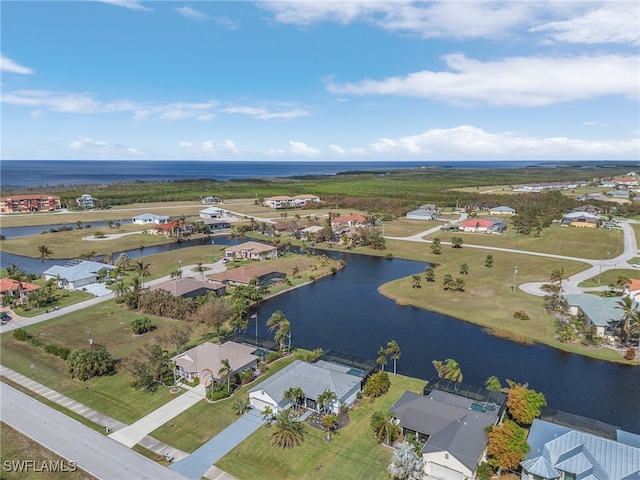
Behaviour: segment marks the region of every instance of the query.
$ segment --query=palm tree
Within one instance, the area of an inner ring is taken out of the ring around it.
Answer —
[[[124,281],[118,281],[120,282],[116,283],[114,293],[117,298],[124,296],[129,290],[127,286],[126,288]]]
[[[291,328],[290,322],[286,318],[282,312],[278,310],[271,315],[265,324],[269,327],[269,332],[275,332],[274,339],[280,344],[280,348],[284,353],[284,342],[288,337],[290,340]]]
[[[305,428],[303,423],[296,421],[293,417],[290,409],[284,409],[276,416],[275,427],[275,431],[272,433],[270,443],[284,449],[299,446],[303,441]]]
[[[625,289],[628,285],[630,281],[629,277],[627,275],[621,274],[617,277],[616,284],[620,289],[621,292],[623,293]]]
[[[298,409],[299,404],[305,399],[305,395],[301,387],[297,386],[295,387],[291,387],[287,389],[284,393],[284,398],[293,402],[294,406],[294,409]]]
[[[620,336],[623,341],[625,346],[628,344],[631,334],[631,324],[637,322],[640,316],[640,312],[636,309],[637,305],[635,301],[630,296],[625,296],[620,299],[618,303],[618,308],[623,310],[623,315],[619,323]]]
[[[462,382],[463,376],[459,364],[455,360],[451,359],[447,359],[445,362],[434,360],[432,362],[438,373],[438,376],[443,379],[452,380],[456,382]]]
[[[392,444],[397,439],[401,436],[401,428],[394,420],[394,418],[390,412],[383,412],[375,412],[371,418],[371,426],[374,432],[375,437],[379,443],[384,443],[388,445]]]
[[[396,364],[401,355],[401,351],[399,346],[395,340],[392,340],[388,342],[387,346],[386,353],[389,354],[394,363],[394,376],[396,376]]]
[[[274,412],[271,406],[267,404],[262,411],[263,418],[264,419],[262,420],[267,422],[266,426],[270,427],[272,422],[274,418]]]
[[[400,442],[396,447],[392,457],[391,463],[388,467],[388,472],[393,479],[402,480],[421,480],[423,477],[424,463],[421,457],[415,451],[413,446],[406,442]]]
[[[194,269],[196,272],[201,273],[202,279],[204,282],[204,273],[207,269],[207,268],[203,266],[202,261],[201,263],[200,261]]]
[[[249,403],[247,399],[240,397],[238,397],[233,404],[233,408],[234,412],[238,415],[242,415],[249,407]]]
[[[378,357],[376,361],[380,366],[381,367],[381,371],[384,371],[384,367],[387,363],[387,357],[386,359],[387,354],[387,350],[383,347],[381,346],[379,349],[378,353]]]
[[[485,386],[488,390],[492,391],[499,392],[502,390],[502,386],[500,380],[495,376],[490,376],[485,382]]]
[[[559,267],[561,268],[557,268],[553,269],[550,275],[550,282],[559,285],[561,291],[563,290],[562,286],[562,282],[567,279],[568,279],[565,272],[563,267]]]
[[[51,258],[53,256],[53,252],[50,248],[45,245],[39,245],[38,249],[40,253],[40,260],[44,266],[47,258]]]
[[[327,431],[326,441],[331,441],[331,435],[333,431],[336,431],[340,424],[340,420],[337,414],[327,413],[322,418],[322,425]]]
[[[337,401],[337,396],[335,392],[327,388],[324,392],[317,397],[317,402],[320,410],[324,411],[328,413],[333,402]]]
[[[134,262],[134,269],[141,279],[140,288],[144,288],[144,276],[149,274],[149,271],[150,263],[146,263],[142,260],[141,260]]]
[[[231,369],[230,364],[228,359],[224,359],[220,361],[222,365],[218,372],[218,376],[222,381],[226,380],[228,385],[228,395],[230,392],[230,387]]]

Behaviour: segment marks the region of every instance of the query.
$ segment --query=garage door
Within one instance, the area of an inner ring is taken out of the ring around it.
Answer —
[[[275,408],[269,403],[257,398],[253,397],[251,399],[251,403],[253,407],[261,412],[263,411],[266,406],[271,406],[271,407],[275,412]]]
[[[449,468],[432,462],[430,471],[431,469],[430,477],[432,477],[441,480],[464,480],[465,478],[463,474],[457,471],[453,470]]]

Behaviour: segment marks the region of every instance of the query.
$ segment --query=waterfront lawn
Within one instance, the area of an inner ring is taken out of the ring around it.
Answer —
[[[97,255],[104,255],[118,251],[124,251],[138,248],[164,244],[175,241],[160,235],[141,234],[142,228],[138,225],[126,225],[119,232],[115,229],[109,231],[108,227],[99,228],[80,229],[2,240],[2,250],[9,253],[31,257],[40,257],[39,246],[45,245],[53,252],[52,259],[76,258],[83,253],[93,252]],[[98,240],[93,240],[95,234],[100,231],[106,235],[112,235],[126,233],[132,233],[118,238]],[[49,267],[44,263],[43,270]]]
[[[261,428],[215,464],[235,477],[242,479],[260,478],[265,480],[298,479],[388,479],[387,467],[390,461],[392,450],[377,443],[370,426],[371,414],[380,411],[385,411],[407,390],[420,393],[425,384],[424,380],[399,375],[391,378],[391,387],[388,393],[374,400],[362,399],[349,411],[350,423],[333,436],[332,443],[325,442],[326,432],[319,430],[307,425],[303,445],[289,450],[284,450],[271,445],[270,438],[273,428]]]
[[[250,389],[293,362],[297,357],[293,355],[281,359],[269,365],[268,372],[252,383],[241,387],[235,391],[231,397],[212,403],[201,401],[154,431],[149,435],[176,448],[191,453],[215,436],[239,418],[233,411],[232,407],[237,398],[246,398]]]
[[[562,227],[558,224],[554,224],[547,228],[542,228],[540,237],[536,237],[534,232],[528,235],[517,234],[511,226],[504,235],[463,232],[439,232],[423,237],[429,241],[439,237],[442,242],[450,242],[452,236],[457,236],[463,239],[464,244],[479,245],[512,249],[591,259],[613,258],[623,253],[623,233],[621,229],[614,229],[610,230],[602,228],[592,229],[585,229],[573,227]]]
[[[121,363],[126,357],[139,349],[146,343],[154,343],[155,335],[162,335],[174,321],[147,315],[158,328],[152,332],[138,336],[131,334],[129,327],[131,320],[141,317],[140,313],[127,311],[113,300],[25,328],[31,334],[44,344],[39,348],[28,343],[16,341],[11,331],[0,336],[0,344],[2,348],[2,364],[90,407],[122,422],[130,424],[176,397],[170,393],[168,388],[160,388],[154,393],[144,393],[129,386],[129,376],[123,372]],[[66,361],[44,351],[44,345],[53,344],[70,348],[84,348],[88,346],[89,328],[94,342],[105,345],[119,364],[115,375],[94,378],[84,382],[68,378]]]

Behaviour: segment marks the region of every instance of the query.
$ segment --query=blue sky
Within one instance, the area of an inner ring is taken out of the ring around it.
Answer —
[[[601,159],[640,160],[639,54],[640,8],[638,1],[589,1],[425,2],[368,0],[360,2],[300,1],[289,2],[209,1],[186,2],[127,0],[83,1],[2,1],[1,43],[2,159],[58,159],[387,160],[596,160]]]

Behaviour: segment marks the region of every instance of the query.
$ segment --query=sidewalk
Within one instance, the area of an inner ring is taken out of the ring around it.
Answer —
[[[0,375],[73,412],[97,424],[109,429],[109,431],[119,431],[128,428],[127,425],[92,409],[23,375],[4,366],[0,365]],[[181,451],[144,434],[138,443],[157,454],[162,455],[168,453],[175,459],[180,459],[189,455],[185,452]]]
[[[204,385],[198,385],[169,402],[127,427],[120,429],[109,435],[109,437],[129,447],[131,447],[143,440],[149,433],[160,427],[205,398],[205,389]]]

